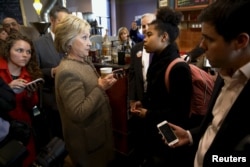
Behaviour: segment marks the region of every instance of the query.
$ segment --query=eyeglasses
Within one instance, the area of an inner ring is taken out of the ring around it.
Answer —
[[[13,22],[4,24],[3,25],[4,28],[8,28],[17,26],[17,23],[16,22]]]

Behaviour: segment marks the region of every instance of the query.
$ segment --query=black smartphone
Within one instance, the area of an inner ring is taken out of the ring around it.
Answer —
[[[118,79],[123,78],[125,75],[125,70],[122,68],[114,70],[111,72],[113,73],[115,78]]]
[[[178,142],[179,141],[177,137],[171,128],[168,124],[168,123],[166,120],[162,122],[158,124],[157,123],[157,127],[163,137],[164,137],[167,142],[169,146],[171,146]]]
[[[26,84],[28,85],[25,86],[29,86],[35,83],[38,85],[43,84],[45,82],[43,78],[39,78],[37,79],[32,81]]]
[[[32,81],[26,84],[25,90],[26,89],[30,91],[34,91],[35,90],[45,82],[44,79],[40,78],[37,79]]]
[[[13,88],[13,91],[17,94],[22,93],[20,92],[24,92],[22,91],[26,88],[27,90],[28,86],[30,88],[35,86],[32,84],[36,84],[38,86],[44,83],[45,82],[43,78],[39,78],[37,79],[32,81],[28,83],[27,84],[25,88],[23,87],[21,88]]]

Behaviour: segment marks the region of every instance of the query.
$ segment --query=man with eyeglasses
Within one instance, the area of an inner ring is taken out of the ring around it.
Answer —
[[[44,35],[33,41],[34,47],[39,65],[42,71],[45,80],[45,84],[43,86],[41,93],[41,107],[46,115],[48,121],[49,131],[49,138],[51,139],[56,136],[62,138],[63,138],[61,121],[55,97],[55,86],[54,79],[57,71],[57,67],[64,55],[64,54],[58,52],[54,46],[54,40],[55,36],[54,34],[56,26],[70,13],[66,7],[56,5],[50,10],[49,15],[51,25],[50,26],[50,32]],[[49,139],[43,139],[42,142]]]
[[[3,24],[3,27],[8,34],[9,34],[13,31],[20,31],[20,26],[15,19],[10,17],[5,17],[7,18],[3,19],[2,26]]]
[[[40,35],[38,31],[34,28],[33,27],[23,26],[18,23],[17,20],[11,17],[7,17],[3,19],[2,23],[3,27],[8,34],[10,34],[12,32],[19,32],[23,35],[28,37],[29,39],[33,40],[39,37]]]

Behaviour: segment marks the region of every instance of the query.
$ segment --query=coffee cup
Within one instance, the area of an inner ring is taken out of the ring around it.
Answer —
[[[103,78],[109,74],[113,73],[112,72],[112,67],[102,67],[104,68],[100,68],[101,77]]]

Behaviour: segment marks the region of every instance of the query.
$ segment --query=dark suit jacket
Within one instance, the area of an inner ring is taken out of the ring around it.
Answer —
[[[37,57],[37,59],[43,74],[44,75],[45,83],[43,87],[43,107],[57,109],[56,104],[54,89],[54,78],[51,77],[51,69],[54,67],[58,66],[63,56],[63,55],[58,53],[54,46],[54,44],[51,33],[49,33],[42,36],[38,39],[33,42],[34,44],[35,49]]]
[[[142,53],[143,47],[143,42],[139,42],[141,43],[137,43],[131,50],[131,61],[129,71],[129,93],[128,91],[129,96],[129,100],[142,100],[144,92],[143,78],[142,69],[142,57],[137,57],[137,54],[140,50]]]
[[[244,156],[249,156],[249,152],[245,151],[240,153],[243,153],[243,155],[236,151],[238,143],[239,145],[245,136],[250,135],[250,122],[249,115],[250,107],[249,103],[250,95],[250,81],[248,81],[244,88],[234,103],[222,124],[220,129],[214,139],[211,145],[205,155],[203,167],[210,166],[219,166],[223,164],[219,163],[212,163],[212,155],[216,155],[229,157],[231,155],[235,157]],[[200,127],[196,129],[191,130],[192,135],[195,143],[198,144],[200,139],[213,119],[212,112],[215,102],[220,92],[223,85],[223,81],[221,77],[218,77],[216,81],[213,94],[211,98],[210,104],[208,110],[208,112]],[[233,165],[243,166],[247,163],[230,163],[232,164],[227,164],[228,166]],[[248,164],[249,166],[249,160],[247,160]]]
[[[5,81],[0,77],[0,112],[1,110],[0,115],[0,117],[7,116],[7,112],[13,110],[16,106],[16,100],[15,93],[13,91]],[[6,117],[5,118],[6,120]]]

